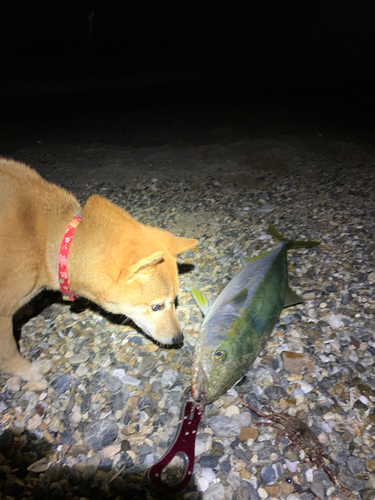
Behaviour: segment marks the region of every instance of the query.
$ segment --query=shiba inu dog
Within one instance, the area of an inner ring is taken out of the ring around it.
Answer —
[[[64,189],[45,181],[38,173],[22,163],[0,158],[0,353],[1,371],[18,375],[25,380],[38,380],[52,367],[52,361],[44,360],[31,363],[20,355],[13,333],[12,318],[17,310],[43,289],[61,290],[71,301],[76,296],[84,296],[110,312],[126,315],[154,339],[163,344],[180,344],[183,338],[175,308],[175,301],[178,291],[178,274],[175,256],[196,246],[197,240],[175,236],[164,230],[137,222],[124,210],[97,195],[91,196],[82,208],[75,197]]]

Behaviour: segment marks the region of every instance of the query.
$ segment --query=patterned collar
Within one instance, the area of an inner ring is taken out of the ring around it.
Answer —
[[[60,250],[59,263],[59,278],[60,288],[63,295],[63,300],[72,301],[79,297],[78,295],[73,293],[70,288],[68,282],[67,264],[70,247],[72,241],[74,236],[75,231],[78,225],[82,218],[80,215],[76,215],[72,220],[68,226],[63,238]]]

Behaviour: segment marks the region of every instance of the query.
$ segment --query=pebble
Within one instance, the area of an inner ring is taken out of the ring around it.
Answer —
[[[29,419],[27,423],[27,429],[30,430],[34,430],[41,426],[42,421],[41,417],[37,414],[36,414]]]
[[[10,391],[14,393],[19,391],[21,387],[21,379],[19,376],[16,376],[9,378],[6,383],[6,388]]]
[[[203,499],[206,500],[215,500],[224,499],[225,492],[224,487],[221,483],[213,483],[209,485],[209,486],[205,491],[203,495]]]
[[[79,365],[87,362],[89,358],[89,354],[86,352],[80,352],[82,353],[74,354],[69,358],[70,365]]]
[[[115,422],[109,419],[105,419],[98,422],[93,422],[87,425],[82,435],[84,442],[88,443],[95,452],[109,445],[116,439],[118,432],[118,428]]]
[[[348,468],[352,474],[356,475],[361,474],[363,474],[366,469],[366,460],[364,459],[359,459],[353,456],[349,456],[346,463]]]
[[[313,373],[315,368],[315,360],[311,356],[304,354],[286,351],[281,352],[282,357],[284,369],[292,373],[300,374],[306,370],[309,373]]]
[[[161,381],[162,386],[172,386],[177,379],[178,375],[178,372],[170,369],[168,369],[164,371],[162,376]]]
[[[202,477],[200,477],[197,482],[197,487],[198,491],[199,491],[203,492],[207,490],[209,486],[209,482],[206,478]]]
[[[218,415],[211,418],[209,424],[212,430],[216,436],[227,437],[240,436],[241,428],[239,422],[230,417],[222,415]]]
[[[274,484],[274,483],[276,479],[276,473],[274,468],[269,466],[264,466],[261,470],[261,476],[263,480],[266,484],[270,485]]]
[[[323,484],[319,482],[314,482],[310,487],[310,489],[315,496],[323,500],[326,498],[326,493],[325,488]]]
[[[51,385],[55,391],[61,394],[67,391],[69,387],[72,380],[72,376],[66,374],[65,375],[61,375],[55,379],[51,382]]]
[[[293,473],[296,472],[299,462],[300,461],[291,461],[286,458],[285,459],[285,463],[286,465],[288,470]]]

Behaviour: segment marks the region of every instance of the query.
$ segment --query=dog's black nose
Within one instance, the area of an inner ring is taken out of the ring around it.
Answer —
[[[178,332],[180,333],[175,334],[172,340],[172,343],[173,345],[178,344],[176,345],[181,344],[183,343],[183,339],[184,337],[182,332]]]

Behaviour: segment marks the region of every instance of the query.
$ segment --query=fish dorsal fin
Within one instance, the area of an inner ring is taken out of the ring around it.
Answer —
[[[204,315],[206,316],[210,308],[210,303],[204,294],[197,289],[193,288],[191,288],[191,292],[196,303],[199,307]]]
[[[249,289],[245,288],[241,290],[236,294],[236,295],[229,300],[227,302],[225,306],[225,313],[234,313],[238,314],[244,305],[248,296],[248,290]]]
[[[304,301],[302,297],[301,297],[297,294],[288,286],[287,287],[285,294],[284,303],[284,307],[288,307],[299,303],[303,303]]]

